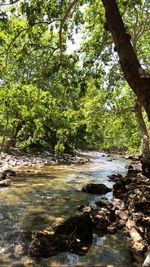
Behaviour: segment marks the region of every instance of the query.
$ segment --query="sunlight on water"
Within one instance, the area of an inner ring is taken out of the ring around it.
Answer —
[[[56,222],[59,222],[75,213],[77,206],[81,204],[89,204],[95,208],[95,201],[101,196],[95,195],[90,195],[81,192],[82,186],[90,182],[103,183],[112,188],[112,182],[108,181],[107,176],[115,172],[126,174],[125,166],[128,162],[121,159],[112,160],[111,158],[102,157],[99,153],[90,153],[91,158],[91,162],[85,165],[57,166],[47,166],[37,169],[36,167],[33,174],[31,167],[27,169],[27,167],[21,168],[25,173],[24,177],[19,175],[15,178],[11,187],[1,189],[0,200],[0,266],[5,266],[9,267],[16,263],[25,263],[30,262],[30,266],[60,266],[64,264],[75,266],[75,264],[85,263],[90,264],[104,263],[108,264],[112,263],[116,266],[121,266],[130,262],[130,256],[126,247],[127,241],[120,237],[114,236],[109,236],[101,238],[94,236],[94,241],[87,255],[83,257],[69,253],[63,253],[55,257],[37,262],[32,262],[28,256],[26,250],[31,232],[37,230],[41,230],[46,228],[50,229],[51,225]],[[110,200],[112,197],[112,192],[106,195]],[[27,170],[30,171],[27,175]]]

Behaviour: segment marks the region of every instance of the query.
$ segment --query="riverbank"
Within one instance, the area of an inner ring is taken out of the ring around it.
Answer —
[[[52,152],[48,151],[37,151],[29,150],[28,152],[24,152],[18,149],[14,149],[9,152],[11,153],[5,153],[1,152],[0,155],[0,167],[1,171],[3,171],[10,168],[17,169],[23,167],[30,167],[28,168],[35,167],[40,168],[44,166],[63,164],[84,164],[88,162],[90,160],[88,156],[81,152],[76,152],[68,154],[64,153],[62,156],[56,157]]]
[[[91,154],[92,152],[85,152],[78,150],[76,150],[70,153],[64,153],[60,156],[56,156],[53,152],[49,150],[45,150],[29,149],[26,151],[24,151],[18,148],[11,148],[9,152],[9,153],[0,152],[0,167],[1,171],[8,169],[13,168],[17,169],[21,167],[38,167],[40,168],[44,166],[63,164],[84,164],[90,161],[90,158],[89,153]],[[106,150],[98,152],[93,152],[94,153],[99,153],[103,156],[101,157],[106,157],[110,158],[110,161],[115,159],[116,155],[122,158],[128,159],[134,162],[134,163],[138,163],[139,157],[130,156],[124,151],[120,151]]]

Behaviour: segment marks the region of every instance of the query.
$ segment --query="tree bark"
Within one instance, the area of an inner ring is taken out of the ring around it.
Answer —
[[[22,127],[22,123],[18,123],[16,126],[14,123],[13,131],[11,137],[7,139],[7,140],[3,149],[3,152],[8,153],[10,148],[15,146],[16,144],[16,139],[18,134]]]
[[[146,124],[143,117],[142,110],[142,106],[137,99],[135,106],[135,111],[138,122],[141,130],[142,138],[142,157],[145,158],[150,158],[150,152],[149,139],[149,135]]]
[[[130,41],[131,37],[127,32],[125,27],[121,16],[117,5],[116,0],[102,0],[103,5],[105,9],[105,13],[107,25],[108,30],[111,32],[115,46],[116,50],[118,53],[120,64],[125,78],[129,85],[136,95],[138,100],[143,106],[148,116],[149,121],[150,119],[150,77],[141,66],[136,54]]]
[[[6,138],[8,129],[9,119],[9,115],[7,111],[6,118],[6,124],[4,130],[2,141],[1,147],[1,151],[3,151]]]

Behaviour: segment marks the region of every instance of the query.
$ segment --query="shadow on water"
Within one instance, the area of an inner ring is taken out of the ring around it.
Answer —
[[[95,200],[101,196],[95,195],[91,195],[81,192],[81,188],[86,184],[90,182],[104,183],[106,185],[112,187],[112,182],[108,181],[107,176],[115,172],[126,173],[125,166],[127,162],[119,159],[112,161],[108,161],[108,158],[101,157],[98,153],[92,158],[92,162],[84,165],[58,166],[47,166],[33,173],[29,172],[22,176],[14,178],[13,186],[1,190],[0,199],[0,266],[5,267],[9,267],[16,263],[25,264],[31,260],[27,254],[27,250],[32,231],[47,229],[51,230],[52,224],[62,221],[75,213],[77,206],[82,204],[95,206]],[[57,266],[61,266],[64,264],[71,266],[79,265],[84,263],[89,264],[96,264],[100,263],[109,264],[113,266],[133,266],[129,264],[132,261],[129,249],[129,243],[124,236],[111,236],[99,237],[94,234],[94,241],[86,256],[82,257],[71,253],[64,253],[48,259],[34,260],[30,266],[40,267]],[[110,193],[106,196],[111,199],[112,193]]]

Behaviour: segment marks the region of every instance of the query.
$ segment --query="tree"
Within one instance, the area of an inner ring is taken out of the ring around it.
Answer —
[[[113,139],[120,133],[119,146],[123,145],[122,140],[129,140],[129,133],[132,141],[134,136],[135,142],[130,143],[125,141],[127,148],[133,144],[138,147],[139,141],[138,127],[135,121],[135,117],[129,114],[130,120],[123,114],[119,119],[119,111],[117,115],[117,105],[123,109],[128,108],[124,100],[126,87],[125,83],[121,81],[124,78],[120,72],[116,57],[113,52],[113,43],[108,32],[104,29],[103,25],[105,20],[103,4],[105,2],[109,5],[115,4],[114,11],[115,14],[117,5],[115,1],[82,1],[75,0],[55,1],[31,0],[29,1],[1,1],[1,6],[3,11],[0,18],[1,27],[0,38],[1,45],[0,52],[0,57],[2,70],[1,75],[1,86],[4,91],[7,105],[12,88],[23,88],[28,87],[27,93],[32,89],[35,95],[35,102],[30,110],[28,99],[20,105],[18,102],[17,92],[13,94],[16,104],[16,113],[13,108],[6,105],[1,97],[4,109],[8,111],[1,115],[2,120],[1,127],[5,134],[10,135],[24,144],[29,145],[47,140],[58,152],[70,146],[73,148],[85,144],[85,146],[96,147],[103,146],[105,136],[115,141],[106,143],[109,145],[118,143]],[[126,58],[129,51],[132,47],[127,45],[127,53],[125,52],[126,48],[123,41],[128,35],[121,31],[122,37],[114,35],[116,44],[116,48],[122,61],[126,60],[129,66],[130,61],[134,61],[133,70],[130,75],[137,71],[137,55],[131,53],[131,58],[128,63]],[[80,50],[67,55],[67,39],[73,40],[74,32],[83,27],[83,42]],[[134,17],[134,10],[131,12],[123,12],[124,4],[122,1],[118,1],[121,10],[130,29],[131,21]],[[116,86],[124,88],[114,97],[113,91],[116,90]],[[140,84],[148,77],[135,76]],[[140,28],[136,22],[135,27],[135,40],[140,33],[136,30]],[[117,35],[120,30],[125,30],[124,26],[114,26],[115,32],[117,27]],[[21,120],[21,126],[14,125],[15,120]],[[123,125],[127,125],[127,121],[131,130],[127,132]],[[135,0],[131,5],[130,10],[137,4],[139,0]],[[139,97],[138,101],[142,99],[142,93],[138,93]],[[122,68],[127,77],[128,70]],[[129,102],[130,95],[126,94],[127,100]],[[84,10],[88,10],[85,16],[83,16]],[[142,45],[141,53],[145,52]],[[136,88],[133,86],[134,91],[139,92]],[[90,93],[90,88],[94,88],[92,93]],[[132,86],[131,81],[128,80],[129,85]],[[116,127],[118,131],[116,135],[115,131]],[[30,111],[25,114],[24,110]],[[109,124],[111,131],[107,128]],[[107,113],[111,114],[110,119]],[[136,125],[136,130],[132,130]]]
[[[115,48],[118,53],[119,58],[121,67],[124,74],[124,76],[129,85],[136,95],[138,100],[144,107],[148,116],[148,117],[150,121],[150,77],[145,71],[142,67],[139,61],[131,43],[131,37],[127,31],[125,27],[121,16],[117,5],[116,0],[108,1],[110,0],[102,0],[105,9],[106,23],[107,28],[111,33],[115,44]]]
[[[135,106],[135,112],[137,117],[137,121],[138,120],[141,131],[142,137],[142,154],[143,158],[148,158],[150,154],[150,148],[149,139],[149,135],[147,127],[144,119],[142,111],[142,107],[140,103],[139,103],[137,99]]]

